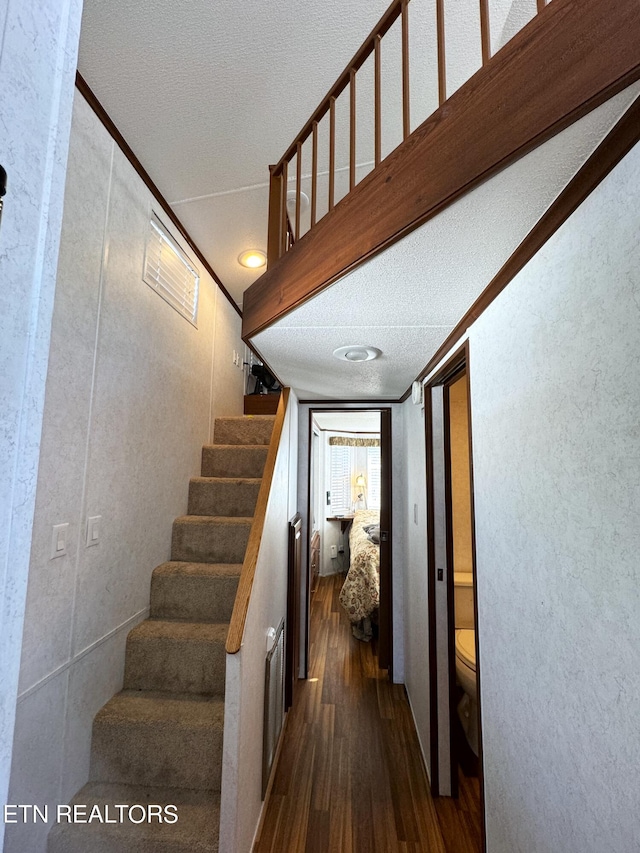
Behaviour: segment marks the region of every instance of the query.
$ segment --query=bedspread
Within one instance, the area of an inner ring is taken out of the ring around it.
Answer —
[[[349,536],[350,556],[350,567],[339,597],[340,602],[352,623],[358,623],[362,620],[369,619],[379,604],[379,547],[370,540],[362,527],[379,523],[379,511],[369,510],[356,511]]]

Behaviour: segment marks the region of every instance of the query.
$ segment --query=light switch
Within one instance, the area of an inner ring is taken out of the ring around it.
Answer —
[[[52,532],[52,539],[50,560],[51,559],[67,555],[67,544],[69,523],[64,523],[62,524],[54,525]]]
[[[99,540],[100,531],[101,515],[87,518],[87,523],[86,546],[90,547],[98,544]]]

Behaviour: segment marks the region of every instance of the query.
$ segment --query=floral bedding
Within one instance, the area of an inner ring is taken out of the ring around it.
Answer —
[[[373,543],[364,528],[373,525],[379,524],[379,510],[361,510],[356,512],[349,535],[350,557],[350,567],[339,597],[340,602],[353,625],[354,635],[360,639],[371,639],[371,617],[379,606],[379,569],[380,555],[379,546]]]

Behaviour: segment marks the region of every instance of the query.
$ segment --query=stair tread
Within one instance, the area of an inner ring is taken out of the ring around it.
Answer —
[[[220,449],[237,451],[240,450],[248,450],[253,451],[257,450],[266,451],[270,445],[266,444],[236,444],[214,443],[212,444],[207,444],[203,445],[203,450],[216,450]]]
[[[199,577],[235,577],[241,575],[242,563],[203,563],[180,561],[167,561],[154,569],[154,575],[161,576],[184,575]]]
[[[253,516],[212,516],[190,515],[185,515],[176,518],[174,523],[181,524],[202,524],[219,525],[223,524],[238,525],[237,526],[251,524],[253,520]]]
[[[96,723],[122,724],[141,723],[149,724],[160,723],[168,723],[174,726],[194,726],[212,728],[222,728],[224,713],[224,700],[220,698],[195,694],[178,694],[154,691],[123,690],[112,698],[98,713],[95,719]]]
[[[85,839],[100,838],[128,845],[124,849],[158,851],[165,849],[165,843],[170,845],[167,849],[176,850],[175,844],[182,844],[193,853],[215,853],[218,849],[218,840],[220,813],[220,795],[211,791],[98,782],[89,782],[72,799],[71,804],[86,806],[88,817],[92,806],[99,805],[104,816],[104,806],[109,806],[109,820],[120,817],[116,805],[176,805],[178,819],[175,823],[160,823],[156,820],[134,823],[128,820],[128,811],[123,812],[125,818],[122,822],[102,824],[99,820],[88,823],[60,823],[54,826],[51,835],[53,840],[81,836]],[[133,815],[135,820],[139,820],[140,812],[137,808]],[[94,849],[85,845],[85,850]]]
[[[180,620],[171,620],[154,618],[145,620],[133,629],[129,634],[129,638],[133,640],[146,639],[169,639],[179,641],[187,641],[226,642],[229,627],[229,623],[199,622]]]
[[[211,484],[231,484],[252,485],[256,485],[261,483],[262,478],[258,477],[254,478],[246,477],[216,477],[194,476],[189,480],[192,482]]]

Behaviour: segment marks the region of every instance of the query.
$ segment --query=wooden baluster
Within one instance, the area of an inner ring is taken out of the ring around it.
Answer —
[[[350,72],[350,145],[349,168],[349,190],[351,191],[355,187],[356,165],[356,71],[352,68]]]
[[[543,11],[546,5],[546,0],[537,0],[537,12],[538,14]]]
[[[312,140],[312,174],[311,197],[311,218],[310,222],[312,228],[316,223],[317,182],[317,170],[318,148],[318,121],[313,121]]]
[[[402,6],[401,17],[402,49],[402,82],[403,104],[403,138],[406,139],[410,133],[410,86],[409,63],[409,33],[408,4],[409,0],[403,0]]]
[[[489,13],[488,0],[480,0],[480,12],[481,34],[482,58],[482,64],[485,65],[491,57],[490,38]]]
[[[335,203],[335,97],[330,97],[330,128],[329,133],[330,137],[329,144],[329,193],[328,204],[329,210],[333,210]]]
[[[375,140],[374,144],[375,152],[375,166],[377,167],[381,161],[381,46],[382,36],[376,35],[374,43],[374,101],[375,121],[374,128]]]
[[[283,202],[281,212],[281,247],[280,256],[284,255],[288,249],[288,235],[289,231],[288,210],[288,161],[284,161],[282,169],[282,190]]]
[[[301,188],[302,166],[302,144],[299,140],[297,144],[296,163],[296,198],[295,223],[294,240],[297,241],[300,239],[300,229],[301,211],[300,200]]]
[[[439,100],[440,106],[447,100],[446,89],[446,72],[445,49],[445,32],[444,9],[444,0],[436,0],[437,30],[438,62],[438,78]]]

